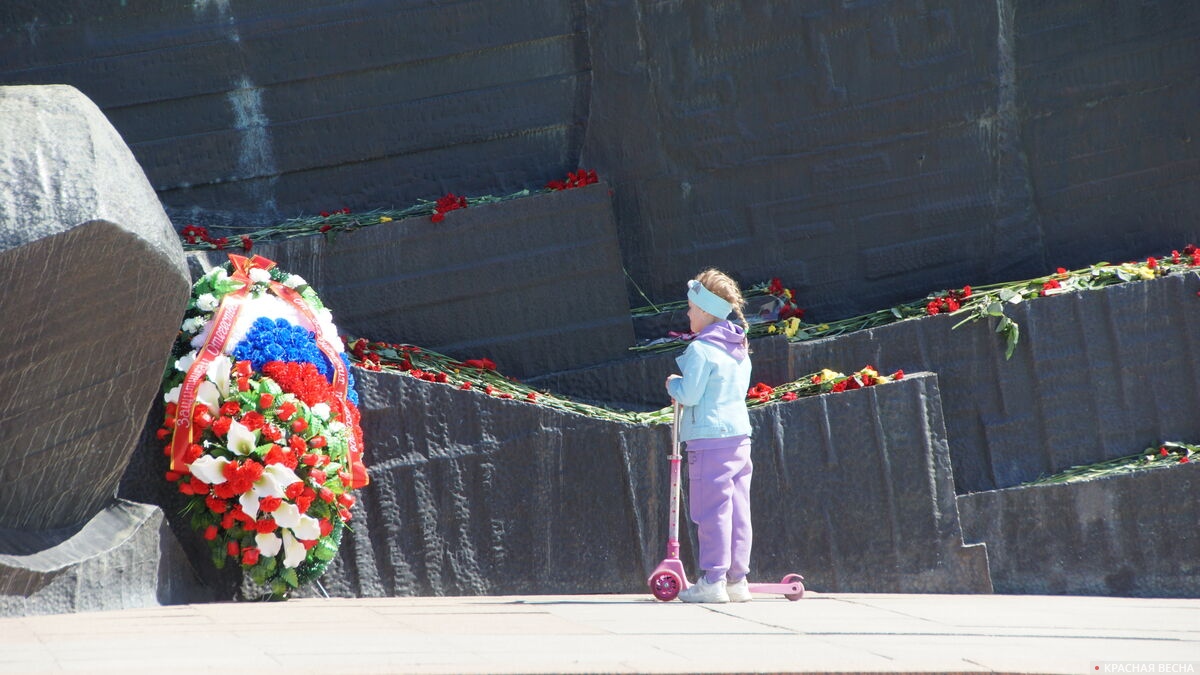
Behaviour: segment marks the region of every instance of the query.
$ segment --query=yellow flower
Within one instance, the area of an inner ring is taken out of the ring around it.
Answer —
[[[819,373],[820,381],[822,382],[831,381],[829,380],[845,377],[842,373],[833,371],[829,369],[824,369]]]
[[[1156,276],[1155,271],[1147,266],[1141,266],[1137,269],[1137,273],[1140,278],[1144,280],[1153,280]]]
[[[801,321],[796,317],[791,317],[784,322],[785,326],[784,331],[787,337],[791,338],[795,336],[800,327]]]
[[[825,331],[829,330],[829,326],[827,323],[823,323],[818,326],[818,331]]]
[[[775,324],[770,324],[772,325],[769,325],[767,330],[768,334],[774,334],[779,331],[778,330]]]
[[[380,223],[384,223],[391,222],[394,220],[390,217],[386,216],[381,216],[379,220]]]

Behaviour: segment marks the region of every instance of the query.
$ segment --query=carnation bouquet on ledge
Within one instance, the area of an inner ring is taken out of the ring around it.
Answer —
[[[368,484],[354,383],[347,358],[329,312],[303,278],[280,271],[271,260],[230,255],[230,262],[207,273],[197,281],[164,380],[165,421],[158,433],[171,464],[165,475],[188,500],[183,512],[210,546],[213,564],[220,569],[233,560],[253,581],[278,598],[321,575],[336,554],[355,499],[351,491]]]

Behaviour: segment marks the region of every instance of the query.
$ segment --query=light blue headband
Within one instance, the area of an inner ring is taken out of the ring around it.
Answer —
[[[688,281],[688,287],[687,298],[702,310],[720,319],[726,319],[733,309],[733,304],[710,291],[700,282],[694,279]]]

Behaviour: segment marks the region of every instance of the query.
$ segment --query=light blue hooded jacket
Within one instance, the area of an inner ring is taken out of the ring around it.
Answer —
[[[704,328],[676,360],[682,377],[669,380],[668,392],[682,407],[679,440],[684,441],[706,438],[723,438],[751,434],[751,428],[746,402],[751,376],[751,363],[744,342],[744,332],[742,327],[729,321],[719,321]]]

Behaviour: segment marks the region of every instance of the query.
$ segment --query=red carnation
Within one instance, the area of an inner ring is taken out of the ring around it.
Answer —
[[[268,534],[274,532],[277,528],[276,521],[272,518],[268,517],[256,521],[254,529],[257,532],[261,534]]]
[[[212,496],[208,496],[205,500],[206,505],[212,513],[220,514],[225,512],[228,508],[228,504],[225,500]]]
[[[213,525],[209,525],[205,530],[203,534],[203,538],[208,541],[212,541],[216,539],[218,535],[218,530],[217,526]]]
[[[254,547],[247,547],[242,553],[241,561],[244,566],[252,566],[258,563],[260,556],[260,550]]]
[[[282,498],[271,496],[260,498],[260,509],[264,512],[271,513],[277,510],[282,505]]]
[[[241,422],[248,430],[253,431],[261,429],[265,423],[265,419],[262,414],[255,411],[251,411],[242,416]]]
[[[229,541],[226,548],[227,554],[231,557],[238,557],[240,548],[238,542],[234,541]]]
[[[261,432],[262,437],[268,441],[275,442],[281,439],[284,433],[276,426],[268,422],[263,425]]]

